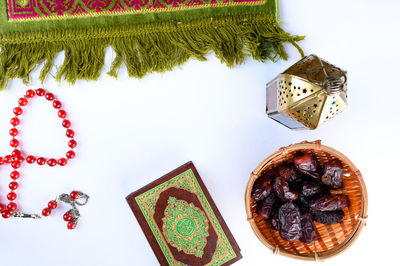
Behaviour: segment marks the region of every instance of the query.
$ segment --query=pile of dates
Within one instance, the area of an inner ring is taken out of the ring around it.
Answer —
[[[291,241],[299,240],[304,243],[309,244],[314,242],[317,237],[314,221],[324,224],[333,224],[341,222],[344,218],[344,214],[343,209],[348,206],[348,199],[346,195],[336,193],[332,190],[343,187],[343,168],[340,160],[332,160],[322,165],[318,164],[317,160],[313,154],[299,152],[294,155],[293,162],[287,162],[275,168],[263,172],[255,182],[252,189],[252,196],[253,196],[257,213],[270,223],[272,229],[278,230],[281,237],[286,240]]]

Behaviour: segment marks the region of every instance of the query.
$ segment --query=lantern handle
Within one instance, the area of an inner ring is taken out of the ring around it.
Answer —
[[[325,91],[329,94],[336,94],[343,90],[345,84],[346,84],[347,80],[346,71],[344,71],[337,67],[333,65],[329,64],[329,67],[333,70],[335,70],[341,74],[337,75],[328,74],[326,70],[327,70],[327,66],[325,66],[322,60],[317,56],[315,56],[318,60],[320,64],[320,65],[312,68],[307,71],[306,70],[307,79],[315,83],[324,88]],[[314,79],[313,76],[316,76],[314,72],[317,72],[318,70],[322,70],[325,76],[324,80],[322,82]]]

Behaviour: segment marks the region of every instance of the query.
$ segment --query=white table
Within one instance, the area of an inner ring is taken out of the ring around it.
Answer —
[[[91,196],[89,204],[81,209],[82,216],[76,230],[68,231],[62,217],[65,207],[43,220],[0,219],[0,265],[158,265],[157,261],[138,224],[125,200],[126,195],[188,161],[193,161],[242,250],[243,258],[237,265],[290,265],[307,263],[274,255],[257,240],[246,220],[243,195],[249,175],[259,162],[280,147],[304,140],[322,139],[323,143],[344,153],[361,169],[369,194],[369,223],[355,244],[340,256],[326,261],[326,265],[364,265],[368,263],[395,264],[398,252],[399,230],[390,230],[399,223],[398,197],[400,184],[398,167],[399,135],[399,46],[400,4],[396,1],[281,1],[281,18],[285,29],[294,34],[308,34],[307,38],[301,44],[306,53],[314,53],[348,71],[349,109],[314,131],[291,131],[267,117],[265,113],[265,84],[300,58],[296,50],[288,46],[290,61],[275,63],[261,63],[248,59],[246,63],[230,70],[211,54],[207,63],[191,60],[181,68],[165,74],[152,74],[140,80],[129,79],[125,69],[121,70],[117,81],[103,73],[98,82],[78,82],[73,86],[47,79],[45,85],[61,99],[77,133],[77,156],[66,168],[54,167],[24,166],[17,200],[25,211],[40,211],[55,195],[77,189],[87,192]],[[26,151],[47,156],[62,156],[68,147],[60,121],[50,106],[36,99],[24,114],[21,138]],[[0,95],[0,155],[10,151],[8,130],[13,107],[27,88],[18,80],[13,80]],[[9,167],[0,169],[0,194],[3,202],[8,189]],[[38,70],[33,75],[31,88],[40,87]],[[109,66],[114,53],[107,49],[105,71]],[[61,62],[64,55],[59,55],[57,62]]]

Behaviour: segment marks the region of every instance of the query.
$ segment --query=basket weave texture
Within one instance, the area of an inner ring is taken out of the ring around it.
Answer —
[[[247,185],[245,195],[245,205],[248,220],[254,232],[260,241],[276,253],[295,258],[306,260],[322,260],[339,254],[349,247],[355,240],[366,224],[368,201],[366,188],[361,173],[349,159],[339,152],[329,147],[321,145],[320,141],[313,142],[304,142],[288,146],[279,150],[262,161],[252,173]],[[270,228],[270,224],[257,214],[254,202],[251,193],[253,185],[255,181],[263,171],[268,170],[281,164],[286,161],[292,161],[294,154],[299,151],[314,154],[318,160],[319,164],[323,164],[330,160],[337,159],[341,161],[343,165],[344,175],[343,181],[344,185],[342,189],[331,190],[332,194],[344,194],[348,196],[349,200],[349,207],[344,209],[345,217],[343,221],[337,224],[327,225],[315,222],[317,233],[317,240],[311,244],[305,244],[300,241],[286,241],[280,237],[279,232]]]

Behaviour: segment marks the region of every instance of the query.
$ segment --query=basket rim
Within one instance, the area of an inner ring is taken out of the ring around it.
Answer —
[[[319,260],[333,257],[342,253],[350,247],[358,237],[366,223],[365,221],[368,216],[368,197],[366,187],[360,171],[358,169],[344,154],[330,147],[321,144],[321,140],[317,140],[313,142],[304,141],[281,148],[264,159],[252,172],[248,181],[245,192],[245,206],[247,218],[253,231],[259,240],[276,254],[278,253],[285,256],[303,260]],[[332,248],[322,252],[317,252],[313,254],[303,255],[299,255],[293,254],[271,244],[264,236],[257,226],[254,220],[250,204],[251,192],[254,182],[260,173],[268,163],[278,156],[293,152],[301,149],[308,149],[328,152],[334,155],[349,166],[359,180],[361,189],[361,196],[360,211],[357,224],[353,228],[352,230],[343,242]]]

